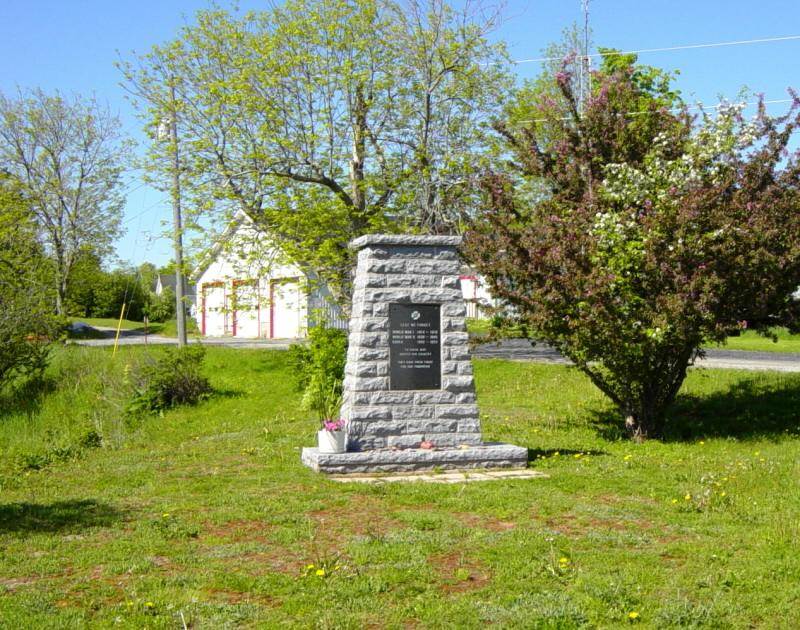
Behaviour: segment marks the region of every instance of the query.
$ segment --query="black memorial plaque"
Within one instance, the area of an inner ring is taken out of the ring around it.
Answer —
[[[440,305],[418,304],[389,304],[390,390],[424,390],[441,388]]]

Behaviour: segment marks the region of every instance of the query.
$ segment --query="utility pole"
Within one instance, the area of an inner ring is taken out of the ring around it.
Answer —
[[[184,286],[182,232],[180,176],[180,162],[177,125],[177,114],[174,83],[170,88],[170,138],[173,162],[172,167],[173,180],[172,187],[173,222],[173,231],[176,281],[175,285],[178,346],[183,348],[187,343],[186,318],[186,312],[184,300]]]
[[[589,4],[590,0],[583,0],[584,24],[584,34],[582,66],[583,70],[582,74],[585,85],[582,86],[582,101],[585,102],[591,93],[590,81],[589,34]]]
[[[583,47],[582,54],[578,57],[579,65],[579,81],[578,110],[581,115],[583,114],[585,102],[588,98],[590,93],[590,77],[589,72],[590,68],[589,64],[590,60],[589,55],[589,0],[581,0],[581,5],[584,19],[583,40]]]

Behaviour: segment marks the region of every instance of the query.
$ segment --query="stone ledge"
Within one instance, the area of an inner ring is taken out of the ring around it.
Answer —
[[[549,475],[535,470],[526,468],[522,469],[503,469],[483,470],[479,469],[457,470],[452,470],[445,472],[415,472],[404,474],[383,473],[375,474],[347,474],[341,475],[333,474],[328,477],[331,481],[342,483],[381,484],[387,483],[412,482],[450,484],[506,480],[548,479]]]
[[[528,452],[526,448],[502,443],[485,443],[480,446],[471,446],[467,448],[415,449],[391,450],[387,449],[333,454],[321,453],[314,447],[303,448],[301,458],[303,463],[317,472],[340,474],[354,473],[397,472],[417,471],[438,469],[453,470],[476,468],[482,469],[503,468],[526,468],[528,461]]]
[[[349,244],[349,248],[357,250],[372,245],[427,246],[459,246],[462,240],[462,236],[422,235],[403,235],[381,234],[367,234],[352,240]]]

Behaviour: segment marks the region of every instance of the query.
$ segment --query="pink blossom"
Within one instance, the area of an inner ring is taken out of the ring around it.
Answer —
[[[333,432],[342,430],[345,425],[345,420],[340,418],[334,421],[329,419],[323,421],[323,426],[324,430]]]

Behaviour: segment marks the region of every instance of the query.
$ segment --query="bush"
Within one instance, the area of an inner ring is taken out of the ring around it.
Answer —
[[[290,361],[295,370],[298,388],[304,392],[302,402],[304,408],[316,413],[320,422],[338,417],[341,400],[347,349],[347,333],[342,330],[331,328],[322,325],[309,329],[309,341],[307,345],[293,344],[290,348]]]
[[[159,296],[154,293],[150,293],[147,304],[144,309],[144,314],[148,317],[151,322],[165,322],[174,317],[176,310],[176,301],[175,292],[167,286]]]
[[[207,378],[201,374],[202,364],[206,350],[198,344],[181,348],[170,348],[158,359],[148,361],[137,369],[137,373],[132,376],[134,383],[134,393],[128,410],[133,413],[143,411],[149,412],[165,410],[180,405],[192,405],[207,397],[211,393],[212,388]]]

